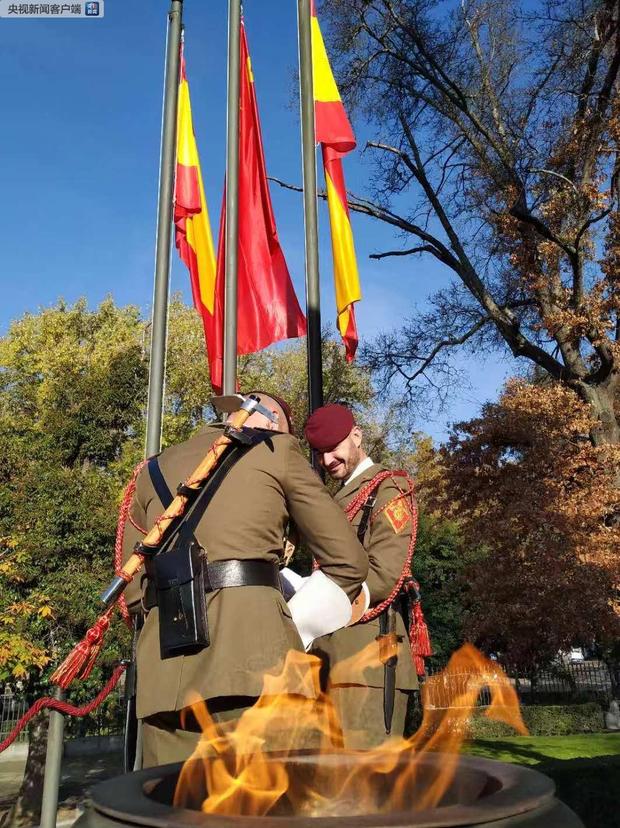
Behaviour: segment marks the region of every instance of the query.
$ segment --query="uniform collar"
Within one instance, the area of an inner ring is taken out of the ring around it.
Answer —
[[[346,483],[335,493],[335,499],[339,502],[348,498],[364,484],[372,479],[378,472],[382,470],[382,466],[371,462],[361,470],[361,463],[354,472],[348,479]]]

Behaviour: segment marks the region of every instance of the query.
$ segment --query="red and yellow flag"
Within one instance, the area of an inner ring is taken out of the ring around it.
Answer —
[[[190,273],[194,304],[203,321],[212,386],[221,385],[222,361],[222,342],[221,315],[216,312],[216,265],[214,247],[193,126],[190,97],[183,52],[182,51],[177,113],[177,154],[174,215],[175,231],[175,242],[181,258],[188,268]]]
[[[253,353],[283,339],[299,337],[306,335],[306,321],[297,299],[278,237],[268,184],[254,80],[244,25],[242,23],[240,39],[240,85],[238,205],[238,301],[237,350],[239,355]],[[225,274],[225,246],[226,202],[224,193],[220,224],[217,266],[217,290],[223,289]]]
[[[313,1],[311,22],[313,78],[315,109],[316,141],[321,143],[324,167],[331,230],[338,327],[345,344],[347,361],[353,360],[358,344],[358,337],[355,318],[354,303],[361,299],[361,291],[341,158],[355,148],[356,141],[337,88],[326,51]]]

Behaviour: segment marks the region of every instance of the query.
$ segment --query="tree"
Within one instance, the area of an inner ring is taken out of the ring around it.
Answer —
[[[501,349],[574,391],[592,410],[590,438],[597,445],[620,442],[620,426],[615,405],[619,385],[620,295],[616,276],[620,257],[619,167],[620,99],[617,93],[620,64],[620,20],[616,0],[547,0],[525,10],[511,0],[440,3],[436,0],[325,0],[321,7],[327,18],[340,84],[352,108],[362,112],[377,137],[368,143],[376,159],[371,199],[351,197],[350,208],[384,222],[401,233],[404,247],[373,254],[378,260],[392,256],[432,256],[455,278],[451,286],[434,294],[428,309],[412,317],[401,331],[384,334],[364,352],[368,366],[380,372],[385,384],[400,379],[411,395],[424,379],[444,396],[456,378],[449,355],[457,348]]]
[[[471,582],[466,634],[488,651],[500,651],[510,664],[532,670],[549,662],[559,652],[575,644],[611,641],[620,634],[617,590],[620,573],[617,553],[620,529],[605,517],[617,511],[620,498],[614,479],[620,453],[619,446],[593,446],[588,436],[592,427],[592,415],[587,405],[568,389],[557,384],[534,384],[511,380],[497,403],[486,404],[480,417],[457,426],[442,454],[447,484],[443,508],[457,519],[465,541],[481,545],[486,554],[466,572]]]
[[[426,621],[430,632],[434,662],[442,668],[449,658],[465,641],[465,625],[471,588],[468,579],[468,570],[476,559],[478,551],[464,543],[457,522],[428,516],[423,512],[420,517],[416,547],[412,568],[414,576],[421,586],[422,604]]]
[[[118,498],[125,473],[123,459],[126,443],[140,441],[146,368],[142,343],[143,326],[136,308],[117,309],[109,299],[91,313],[83,301],[70,308],[65,303],[13,323],[7,335],[0,340],[0,681],[18,686],[29,701],[47,692],[46,675],[100,613],[98,594],[110,577]],[[26,773],[11,819],[13,825],[30,825],[39,821],[46,729],[44,716],[33,722]],[[71,696],[77,703],[96,694],[111,663],[127,650],[127,637],[117,625],[94,675]]]

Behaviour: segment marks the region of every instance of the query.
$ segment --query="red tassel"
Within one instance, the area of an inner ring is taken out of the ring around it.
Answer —
[[[410,646],[416,669],[417,674],[421,676],[425,674],[425,667],[424,658],[432,655],[432,648],[428,628],[423,615],[421,604],[418,601],[413,604],[412,611],[412,616],[410,628]]]
[[[110,625],[110,615],[115,607],[110,607],[88,631],[83,640],[77,645],[73,649],[51,677],[51,682],[66,690],[76,677],[83,679],[87,678],[92,670],[96,659],[103,645],[103,639]]]

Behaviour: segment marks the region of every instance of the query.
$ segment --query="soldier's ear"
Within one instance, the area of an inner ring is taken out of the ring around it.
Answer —
[[[363,434],[362,430],[359,426],[355,425],[351,431],[350,435],[353,440],[356,447],[358,448],[362,445]]]

